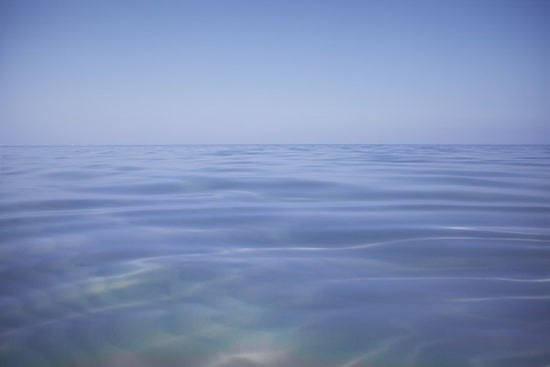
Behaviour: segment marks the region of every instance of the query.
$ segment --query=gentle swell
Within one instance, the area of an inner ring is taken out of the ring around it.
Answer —
[[[550,361],[550,269],[550,146],[389,146],[349,145],[259,146],[232,146],[1,147],[0,200],[0,360],[1,366],[194,366],[198,367],[231,366],[348,367],[371,366],[544,366]]]

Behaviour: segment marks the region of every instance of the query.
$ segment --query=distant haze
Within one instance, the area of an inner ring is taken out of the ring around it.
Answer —
[[[295,143],[550,143],[550,0],[447,1],[313,1],[226,0],[222,1],[111,1],[2,0],[0,7],[0,145],[92,144]]]

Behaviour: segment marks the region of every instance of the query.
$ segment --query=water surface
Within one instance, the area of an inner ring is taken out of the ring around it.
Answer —
[[[550,362],[550,146],[401,146],[333,145],[247,146],[112,146],[90,147],[1,147],[0,206],[0,366],[103,366],[284,367],[543,366]]]

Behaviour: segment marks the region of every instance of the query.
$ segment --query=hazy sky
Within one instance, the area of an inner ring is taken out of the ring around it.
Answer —
[[[0,144],[155,144],[220,143],[550,143],[550,0],[367,1],[237,0],[213,1],[0,0]]]

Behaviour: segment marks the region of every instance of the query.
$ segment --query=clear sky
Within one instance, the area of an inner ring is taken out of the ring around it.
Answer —
[[[0,144],[12,145],[43,144],[179,144],[228,143],[550,143],[550,0],[367,1],[323,0],[124,1],[110,0],[0,0]]]

